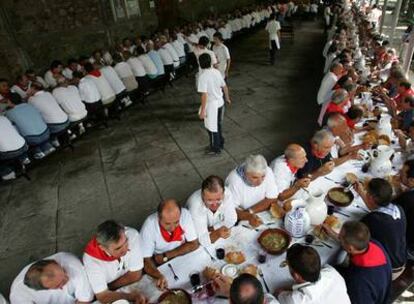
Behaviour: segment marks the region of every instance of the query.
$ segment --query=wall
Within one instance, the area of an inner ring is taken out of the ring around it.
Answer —
[[[150,8],[150,0],[139,0],[141,16],[115,21],[114,20],[109,0],[3,0],[0,9],[0,55],[2,59],[0,63],[0,77],[13,78],[28,68],[32,68],[42,73],[46,70],[52,59],[60,59],[64,61],[71,57],[77,57],[84,54],[88,55],[95,49],[109,46],[127,36],[134,36],[138,33],[148,34],[158,27],[158,20],[157,13],[160,9]],[[217,13],[231,11],[236,7],[240,7],[252,4],[256,0],[227,0],[223,1],[213,0],[153,0],[158,5],[164,3],[164,12],[169,17],[169,10],[173,17],[168,19],[170,23],[189,21],[195,20],[212,12]]]

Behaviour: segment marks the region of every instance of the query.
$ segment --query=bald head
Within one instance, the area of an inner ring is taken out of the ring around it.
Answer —
[[[160,203],[160,204],[158,208],[158,215],[161,226],[168,231],[171,232],[179,225],[181,213],[181,208],[178,202],[174,199],[167,199]]]
[[[285,157],[290,165],[299,169],[304,167],[307,161],[306,155],[306,151],[303,148],[303,147],[297,144],[289,144],[286,149],[284,153]]]

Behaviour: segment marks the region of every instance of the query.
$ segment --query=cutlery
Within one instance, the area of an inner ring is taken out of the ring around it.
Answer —
[[[325,176],[324,179],[328,180],[334,183],[338,184],[342,186],[342,183],[341,183],[330,178]]]
[[[259,232],[259,229],[257,228],[250,227],[246,225],[242,224],[242,227],[249,229],[254,230],[257,232]]]
[[[171,264],[169,263],[167,264],[173,274],[174,278],[175,281],[179,280],[179,278],[176,274]]]
[[[350,216],[350,215],[341,211],[335,210],[334,209],[334,213],[340,214],[344,216],[349,218]]]
[[[216,259],[209,251],[206,247],[203,247],[204,251],[210,256],[211,261],[216,261]]]
[[[319,239],[319,242],[329,248],[332,249],[333,247],[327,243]]]
[[[370,211],[363,207],[358,205],[355,205],[356,207],[366,212],[367,213],[371,212]]]
[[[260,267],[258,267],[258,272],[263,281],[265,287],[268,294],[270,291],[270,290],[264,277],[264,275]]]

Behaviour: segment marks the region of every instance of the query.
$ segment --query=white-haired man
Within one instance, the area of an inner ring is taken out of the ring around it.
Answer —
[[[297,174],[298,178],[308,177],[313,180],[317,178],[331,173],[336,166],[340,165],[348,160],[352,159],[356,157],[356,153],[350,153],[342,157],[336,158],[334,159],[331,153],[332,149],[335,144],[335,138],[331,131],[325,129],[321,129],[314,134],[310,142],[305,145],[306,156],[308,161],[304,167],[298,170]]]
[[[262,155],[250,155],[245,161],[245,162],[233,170],[226,179],[226,185],[231,191],[233,195],[235,204],[237,207],[238,220],[248,220],[252,226],[258,226],[262,223],[260,218],[255,214],[269,209],[272,203],[276,203],[279,193],[272,170],[268,167],[267,162]]]
[[[309,186],[311,179],[306,177],[299,179],[296,178],[296,174],[298,170],[304,167],[307,162],[306,153],[303,147],[297,144],[291,144],[287,146],[284,152],[284,155],[280,156],[273,161],[270,166],[274,174],[277,187],[280,192],[278,197],[281,202],[288,199],[294,195],[302,188],[305,188]]]
[[[211,175],[204,180],[201,188],[193,193],[186,202],[194,222],[199,241],[202,246],[208,246],[215,242],[221,238],[228,238],[230,235],[230,230],[235,224],[237,220],[237,215],[235,207],[232,200],[231,191],[225,189],[223,180],[217,176]]]

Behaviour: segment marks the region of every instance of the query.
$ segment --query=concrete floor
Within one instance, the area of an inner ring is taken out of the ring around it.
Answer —
[[[125,113],[121,122],[112,122],[111,127],[105,130],[94,130],[76,142],[76,151],[59,151],[30,171],[32,182],[20,179],[9,184],[0,184],[0,292],[7,294],[11,280],[23,266],[32,261],[59,251],[68,251],[80,254],[85,244],[98,224],[106,219],[113,218],[129,225],[139,228],[146,216],[154,211],[161,198],[173,197],[183,202],[195,190],[201,186],[202,179],[212,173],[224,177],[250,153],[262,153],[269,161],[282,152],[287,143],[295,141],[305,142],[314,130],[317,112],[316,95],[322,75],[323,63],[321,53],[324,41],[322,26],[317,22],[305,22],[297,26],[294,41],[284,40],[275,67],[267,64],[267,36],[263,29],[241,38],[231,48],[233,62],[229,83],[233,104],[227,108],[224,125],[225,151],[220,157],[206,157],[203,151],[208,142],[207,135],[197,116],[199,100],[195,90],[193,77],[180,79],[163,94],[159,92],[150,97],[146,106],[137,105]]]

